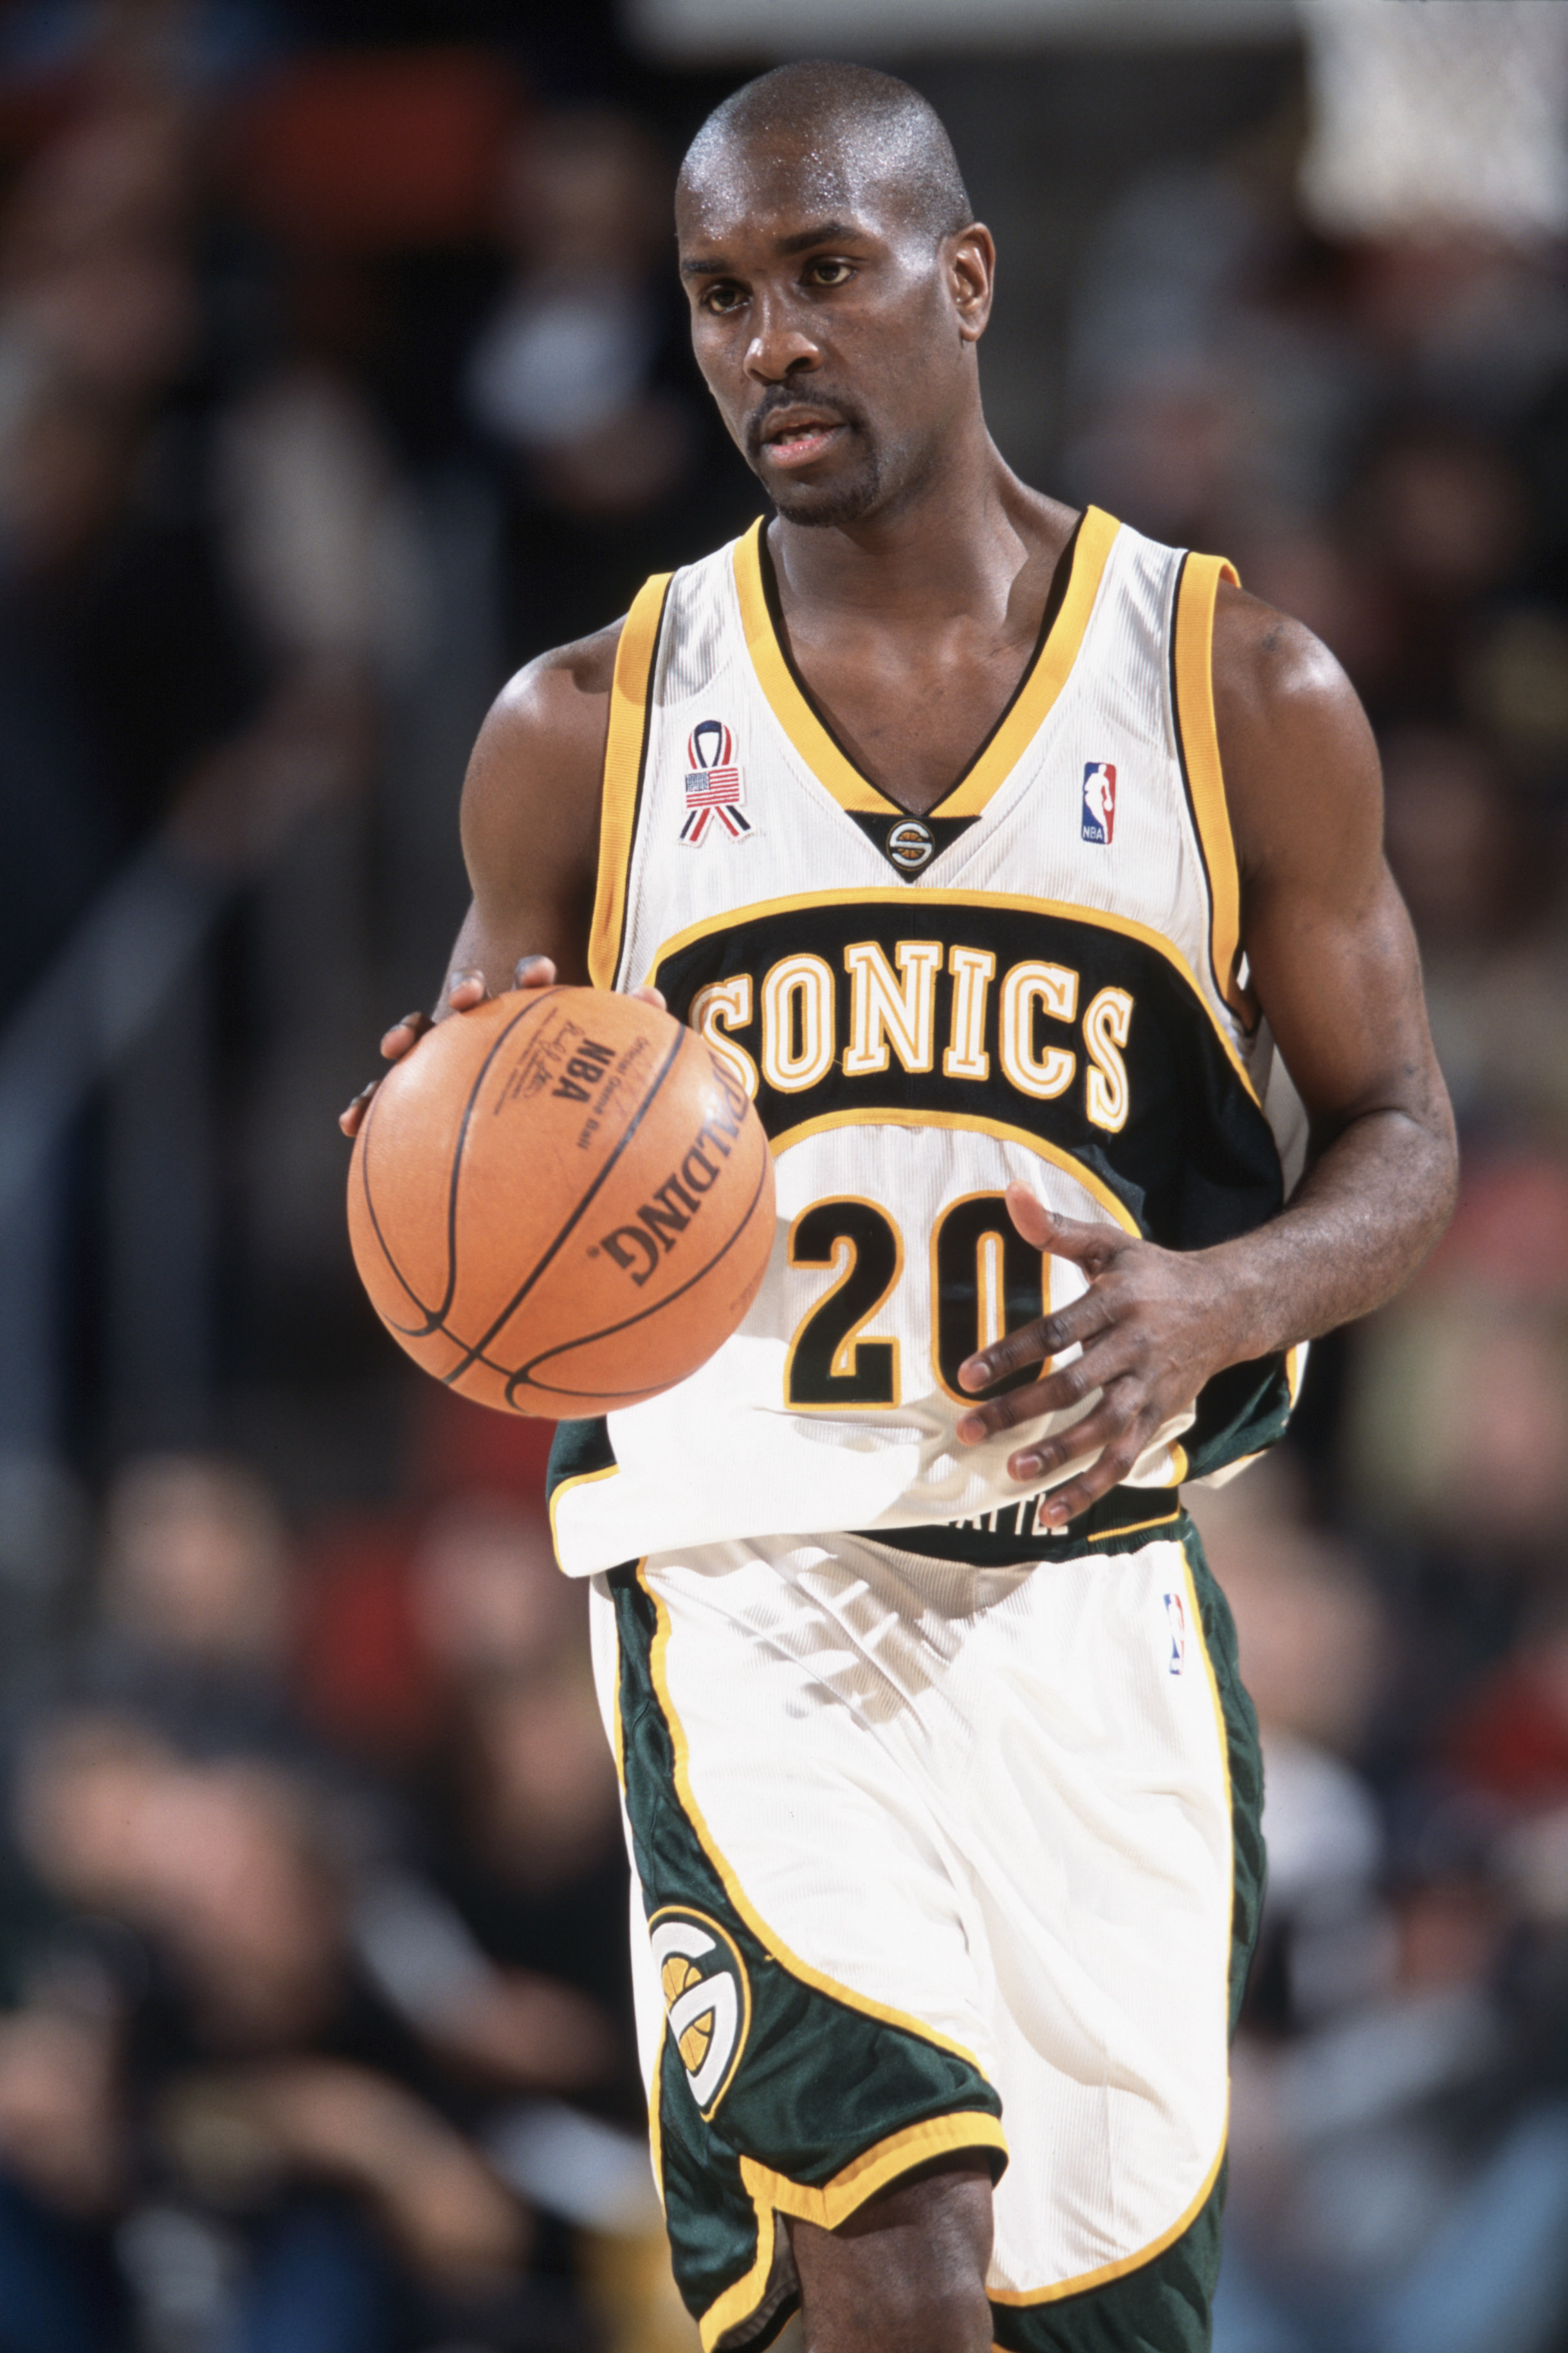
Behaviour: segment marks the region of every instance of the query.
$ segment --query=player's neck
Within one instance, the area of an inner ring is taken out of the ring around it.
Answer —
[[[1045,553],[1053,560],[1070,530],[1072,515],[1024,486],[1006,466],[981,422],[968,447],[952,450],[925,483],[851,527],[803,527],[780,517],[768,537],[784,605],[817,625],[831,617],[893,622],[935,622],[951,614],[1005,616],[1016,580]]]

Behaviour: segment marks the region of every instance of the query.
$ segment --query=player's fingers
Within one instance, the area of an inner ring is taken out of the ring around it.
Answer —
[[[515,987],[522,990],[553,986],[557,977],[557,969],[552,960],[544,955],[535,955],[520,958],[514,968],[513,979]]]
[[[1112,1329],[1034,1383],[1021,1384],[1000,1396],[978,1402],[956,1427],[961,1442],[974,1443],[1051,1414],[1060,1414],[1092,1405],[1099,1394],[1142,1372],[1142,1352],[1136,1334]]]
[[[1020,1450],[1008,1460],[1008,1474],[1021,1484],[1033,1485],[1089,1453],[1096,1458],[1053,1492],[1037,1510],[1037,1521],[1061,1526],[1126,1478],[1146,1446],[1150,1433],[1147,1413],[1118,1397],[1119,1383],[1081,1422],[1050,1439]]]
[[[1025,1184],[1015,1182],[1006,1188],[1007,1208],[1017,1232],[1034,1247],[1082,1265],[1093,1274],[1110,1262],[1130,1238],[1113,1227],[1068,1219],[1051,1210]]]
[[[1036,1439],[1021,1447],[1008,1460],[1009,1477],[1038,1482],[1091,1456],[1102,1459],[1122,1444],[1140,1421],[1139,1404],[1129,1381],[1116,1381],[1094,1397],[1089,1410],[1077,1421],[1047,1437]],[[1127,1464],[1136,1458],[1138,1444],[1134,1441]]]
[[[975,1395],[999,1380],[1076,1345],[1086,1344],[1114,1325],[1113,1303],[1102,1293],[1092,1288],[1062,1309],[1005,1335],[963,1363],[957,1375],[961,1388]]]
[[[488,995],[488,987],[483,974],[476,968],[458,968],[448,975],[446,988],[446,1003],[452,1011],[467,1011],[485,1001]]]
[[[666,998],[660,990],[650,985],[643,985],[627,992],[634,1000],[647,1004],[659,1010],[668,1010]]]
[[[378,1080],[370,1083],[356,1095],[340,1115],[339,1124],[342,1133],[351,1139],[357,1136],[370,1102],[380,1083]]]
[[[384,1033],[380,1042],[380,1050],[384,1058],[395,1061],[404,1057],[425,1033],[433,1026],[431,1016],[417,1010],[404,1017]]]
[[[1110,1466],[1104,1454],[1088,1470],[1051,1492],[1050,1496],[1037,1506],[1036,1526],[1064,1527],[1091,1504],[1121,1482],[1124,1471]],[[1033,1473],[1024,1473],[1024,1481],[1033,1484]]]

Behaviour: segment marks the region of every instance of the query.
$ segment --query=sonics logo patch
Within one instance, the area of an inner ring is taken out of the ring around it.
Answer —
[[[732,1940],[719,1925],[702,1914],[669,1906],[655,1913],[648,1926],[671,2037],[685,2070],[692,2096],[704,2120],[710,2119],[730,2084],[745,2042],[751,2014],[751,1992],[744,1964]]]

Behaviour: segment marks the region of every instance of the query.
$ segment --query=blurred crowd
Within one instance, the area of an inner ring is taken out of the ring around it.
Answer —
[[[587,1662],[585,1594],[555,1571],[542,1504],[543,1432],[415,1392],[370,1332],[343,1253],[339,1107],[392,1004],[427,997],[463,906],[455,808],[467,749],[490,696],[527,655],[614,616],[655,563],[699,551],[750,517],[745,484],[714,474],[710,421],[679,363],[680,298],[665,266],[670,142],[563,60],[461,45],[459,11],[430,11],[412,48],[297,11],[164,0],[63,2],[0,10],[0,2345],[5,2353],[564,2353],[693,2345],[669,2279],[633,2048],[619,1806]]]
[[[1558,217],[1524,223],[1458,189],[1405,217],[1329,220],[1302,166],[1303,121],[1289,112],[1262,121],[1215,157],[1146,174],[1109,207],[1081,278],[1070,353],[1069,485],[1166,539],[1228,553],[1248,588],[1310,624],[1351,673],[1377,732],[1386,776],[1388,854],[1418,931],[1436,1038],[1462,1130],[1463,1193],[1453,1228],[1411,1290],[1389,1310],[1318,1350],[1292,1444],[1193,1506],[1238,1620],[1242,1664],[1263,1725],[1270,1887],[1237,2054],[1219,2353],[1525,2353],[1568,2344],[1568,293]],[[1563,54],[1536,53],[1559,149],[1565,118]]]
[[[200,1453],[131,1457],[110,1483],[71,1640],[36,1667],[10,1713],[0,1947],[0,2341],[9,2353],[420,2353],[438,2345],[513,2353],[690,2345],[665,2260],[633,2048],[618,1798],[586,1660],[585,1592],[556,1572],[542,1507],[540,1437],[457,1407],[426,1421],[402,1508],[321,1520],[300,1545],[263,1480],[234,1461]]]
[[[581,1594],[552,1567],[538,1438],[405,1378],[355,1294],[342,1233],[342,1157],[334,1123],[387,1018],[428,997],[464,904],[455,806],[467,745],[496,687],[522,659],[620,612],[643,576],[716,544],[757,511],[690,372],[664,224],[679,144],[725,83],[636,67],[601,11],[271,5],[261,0],[10,0],[0,25],[0,2353],[517,2353],[691,2347],[665,2267],[632,2047],[616,1787],[594,1707]],[[1521,166],[1495,202],[1448,206],[1426,138],[1425,211],[1347,214],[1321,133],[1332,43],[1268,73],[1211,55],[1212,134],[1116,150],[1089,216],[1050,142],[1001,134],[1056,85],[1048,61],[915,78],[952,113],[983,209],[1005,216],[996,411],[1044,418],[1028,460],[1046,487],[1236,560],[1247,586],[1311,624],[1361,690],[1385,760],[1390,856],[1415,917],[1466,1159],[1455,1227],[1405,1300],[1317,1351],[1288,1446],[1194,1506],[1234,1607],[1267,1748],[1270,1893],[1237,2052],[1220,2353],[1562,2353],[1568,2332],[1568,313],[1563,229]],[[1047,241],[1057,199],[1088,227],[1028,342],[1004,340],[1021,219]],[[1564,86],[1542,51],[1508,88],[1561,130]],[[998,139],[970,152],[978,90],[996,100]]]

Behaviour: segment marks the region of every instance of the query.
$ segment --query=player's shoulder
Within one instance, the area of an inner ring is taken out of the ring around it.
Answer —
[[[533,739],[559,731],[574,732],[591,712],[602,728],[613,684],[617,649],[625,624],[624,617],[592,634],[541,654],[519,670],[502,689],[492,708],[491,718],[508,731]]]
[[[1228,583],[1222,583],[1215,604],[1213,645],[1213,684],[1217,744],[1237,851],[1244,877],[1295,870],[1310,863],[1326,839],[1374,843],[1382,818],[1376,745],[1357,693],[1334,655],[1307,626]]]
[[[1216,714],[1223,737],[1227,713],[1234,721],[1268,723],[1273,718],[1309,717],[1315,708],[1325,714],[1356,702],[1354,691],[1332,651],[1305,624],[1227,581],[1221,580],[1215,606],[1212,659]]]
[[[470,757],[463,792],[461,825],[464,848],[477,895],[497,886],[514,894],[520,872],[554,876],[564,889],[591,868],[596,839],[603,764],[620,621],[604,629],[541,655],[517,672],[501,690],[482,725]]]
[[[542,654],[519,670],[499,692],[479,731],[469,767],[467,790],[469,800],[482,799],[518,773],[560,777],[596,768],[603,755],[617,646],[624,622],[618,621],[599,631]]]

